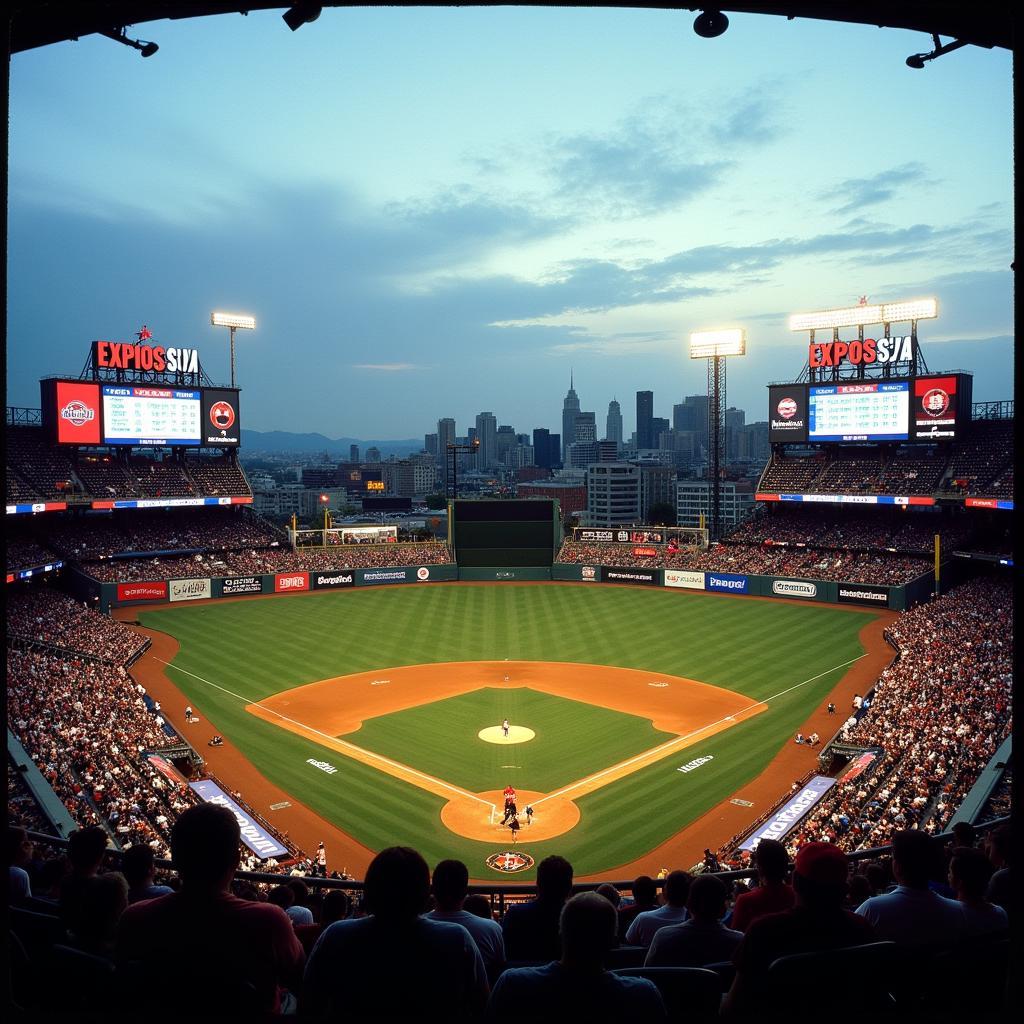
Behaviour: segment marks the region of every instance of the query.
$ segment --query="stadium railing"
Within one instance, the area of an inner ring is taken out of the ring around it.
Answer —
[[[509,904],[536,896],[536,883],[507,884],[497,883],[470,884],[468,892],[484,894],[491,899],[492,907],[503,917],[507,899]],[[366,883],[358,880],[326,878],[304,874],[302,881],[313,890],[340,889],[350,893],[362,893]],[[892,848],[889,844],[846,853],[850,864],[891,856]],[[234,879],[274,886],[282,883],[282,873],[237,871]],[[66,839],[30,831],[27,836],[36,844],[66,849],[69,843]],[[709,872],[725,882],[751,878],[757,874],[755,868]],[[975,825],[978,834],[983,835],[997,826],[1010,823],[1010,816],[1004,816],[982,824]],[[593,891],[606,882],[575,882],[574,892]],[[621,892],[632,892],[634,878],[610,882]],[[173,872],[171,861],[157,859],[156,864],[159,871]],[[945,832],[932,838],[943,843],[953,838],[953,832]],[[656,880],[655,884],[660,891],[663,885],[663,880]]]

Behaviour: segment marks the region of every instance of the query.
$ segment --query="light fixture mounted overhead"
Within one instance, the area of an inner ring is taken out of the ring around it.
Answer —
[[[127,38],[125,26],[115,30],[100,30],[99,34],[129,47],[138,50],[143,58],[148,58],[155,54],[159,48],[157,44],[149,41]]]
[[[322,12],[322,8],[319,4],[310,3],[305,0],[298,0],[281,16],[292,32],[297,30],[303,25],[317,20]]]
[[[964,41],[954,41],[943,45],[938,34],[932,34],[934,47],[932,52],[913,54],[906,59],[906,65],[913,69],[923,69],[926,62],[933,60],[945,54],[969,44]]]
[[[694,32],[704,38],[714,38],[723,34],[729,26],[729,18],[720,11],[712,9],[703,11],[698,15],[693,24]]]

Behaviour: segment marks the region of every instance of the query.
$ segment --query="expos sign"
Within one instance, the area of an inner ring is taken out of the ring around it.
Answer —
[[[100,368],[153,371],[159,373],[184,373],[199,374],[200,368],[197,349],[146,345],[97,340],[93,344],[95,365]]]
[[[902,336],[848,341],[836,341],[810,344],[808,360],[810,368],[835,367],[845,363],[855,366],[886,365],[914,361],[914,340],[912,336]]]
[[[709,573],[705,573],[705,586],[707,590],[734,593],[747,593],[749,586],[748,576],[726,573]]]

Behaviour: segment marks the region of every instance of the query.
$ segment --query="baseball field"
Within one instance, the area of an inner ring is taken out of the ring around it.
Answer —
[[[720,807],[775,771],[774,792],[786,791],[788,778],[813,768],[815,751],[792,743],[796,731],[820,719],[825,739],[842,719],[822,719],[824,704],[842,683],[865,678],[887,660],[877,612],[816,604],[601,585],[429,584],[175,605],[156,610],[126,609],[156,640],[139,676],[223,781],[240,790],[260,813],[309,848],[326,835],[332,865],[359,874],[377,849],[396,844],[415,845],[430,863],[453,855],[467,862],[475,879],[498,878],[486,858],[512,846],[512,833],[501,825],[504,786],[515,786],[522,825],[514,848],[537,861],[552,852],[569,857],[579,877],[627,877],[639,867],[651,869],[696,820],[713,823]],[[731,811],[751,819],[765,807],[763,798],[735,801]],[[173,701],[192,704],[200,721],[188,726]],[[204,743],[216,731],[226,739],[224,748],[207,749]]]

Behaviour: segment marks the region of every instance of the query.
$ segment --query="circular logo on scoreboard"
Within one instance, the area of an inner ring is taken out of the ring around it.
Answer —
[[[526,854],[516,851],[507,851],[490,855],[485,861],[486,866],[494,870],[506,873],[512,873],[528,869],[534,865],[534,858]]]
[[[928,390],[922,398],[922,406],[925,413],[930,416],[934,417],[938,417],[944,414],[949,407],[950,403],[950,398],[948,392],[939,387],[935,387]]]
[[[235,421],[235,412],[231,404],[222,400],[213,404],[210,409],[210,419],[215,428],[222,430],[229,430],[233,425]]]
[[[84,425],[94,419],[96,414],[94,409],[90,407],[83,402],[77,399],[69,402],[61,409],[60,415],[61,419],[68,421],[74,426],[79,427]]]
[[[429,579],[430,575],[429,569],[425,567],[419,567],[417,570],[417,578],[421,581],[425,581]]]
[[[777,407],[777,411],[782,418],[788,420],[792,418],[796,413],[798,408],[797,403],[792,397],[785,397],[779,403]]]

